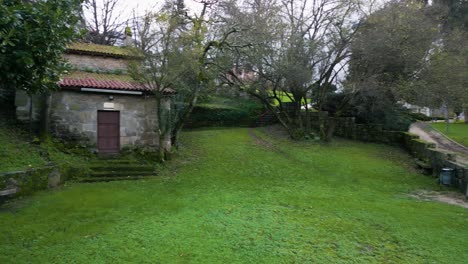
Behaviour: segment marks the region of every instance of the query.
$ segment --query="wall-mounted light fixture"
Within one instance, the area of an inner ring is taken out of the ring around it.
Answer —
[[[111,95],[107,98],[111,101],[115,100],[113,99],[115,98]]]
[[[143,93],[144,92],[138,91],[125,91],[117,90],[105,89],[87,88],[81,88],[81,91],[88,92],[105,93],[119,94],[134,95],[142,95]]]

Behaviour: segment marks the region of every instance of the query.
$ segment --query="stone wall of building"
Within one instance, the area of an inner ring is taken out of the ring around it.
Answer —
[[[82,70],[87,69],[91,69],[105,71],[121,71],[126,72],[128,64],[128,59],[110,57],[94,56],[78,54],[65,54],[64,57],[73,67]]]
[[[158,144],[157,135],[157,124],[156,103],[154,98],[145,96],[112,94],[113,100],[109,100],[109,94],[91,93],[68,91],[62,91],[53,94],[51,109],[51,129],[53,134],[58,137],[71,140],[82,140],[87,139],[92,144],[96,144],[97,138],[97,114],[99,110],[110,110],[120,112],[120,146],[137,145],[150,145],[154,146]],[[113,107],[113,109],[109,109],[109,102]],[[106,108],[103,103],[107,103]]]
[[[16,94],[15,98],[16,114],[16,118],[21,121],[29,121],[29,111],[31,103],[31,101],[29,97],[25,92],[21,91],[17,91]],[[41,103],[39,99],[41,98],[38,96],[33,96],[32,99],[32,119],[33,121],[37,121],[39,120],[40,108]]]

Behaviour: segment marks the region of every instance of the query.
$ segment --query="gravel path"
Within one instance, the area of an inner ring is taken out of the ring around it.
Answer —
[[[468,149],[450,140],[440,133],[432,128],[429,124],[420,122],[414,123],[410,126],[409,132],[417,135],[423,140],[436,144],[437,148],[450,151],[457,153],[457,161],[461,163],[468,164]]]

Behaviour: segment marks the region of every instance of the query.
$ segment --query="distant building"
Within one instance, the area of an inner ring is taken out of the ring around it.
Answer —
[[[406,103],[401,102],[403,107],[410,110],[411,112],[416,113],[420,113],[425,115],[429,117],[432,116],[432,112],[430,108],[426,107],[423,107]]]

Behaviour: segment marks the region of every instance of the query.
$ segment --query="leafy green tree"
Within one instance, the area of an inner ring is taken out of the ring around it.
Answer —
[[[407,89],[407,83],[412,81],[424,66],[433,43],[437,38],[437,25],[425,11],[421,4],[410,4],[399,1],[392,1],[383,8],[373,13],[365,20],[352,45],[352,54],[350,66],[349,85],[351,89],[359,88],[376,90],[385,93],[389,90],[396,101],[403,99],[410,100],[413,95],[412,91]]]
[[[450,31],[455,28],[458,28],[467,31],[468,29],[468,0],[434,0],[434,6],[444,9],[444,13],[442,19],[443,21],[444,31]]]
[[[2,0],[0,7],[0,72],[0,83],[11,89],[23,90],[30,95],[48,91],[56,86],[61,74],[66,68],[62,55],[66,48],[76,35],[74,26],[78,21],[78,13],[80,1],[76,0],[61,1],[57,0],[38,1]]]
[[[414,103],[419,99],[420,88],[414,85],[428,61],[430,53],[438,36],[437,22],[432,16],[433,10],[420,1],[391,1],[365,19],[351,47],[352,53],[350,65],[350,72],[346,85],[346,90],[358,91],[357,96],[350,102],[360,122],[377,123],[384,124],[386,129],[405,129],[408,124],[405,114],[398,102],[403,101]]]
[[[385,7],[369,16],[362,27],[352,47],[353,52],[350,70],[349,87],[364,87],[365,93],[360,94],[374,98],[378,98],[380,94],[385,94],[387,103],[382,103],[366,109],[372,109],[379,113],[395,114],[398,107],[390,107],[399,101],[403,101],[423,106],[435,108],[443,107],[449,109],[461,108],[468,94],[467,81],[467,34],[463,28],[465,15],[460,13],[467,1],[435,1],[433,6],[413,1],[390,1]],[[373,100],[360,100],[372,104]],[[382,121],[393,119],[384,117]]]
[[[75,25],[78,21],[81,1],[77,0],[49,0],[37,1],[4,0],[0,2],[0,73],[0,85],[7,90],[20,90],[26,92],[30,97],[36,94],[45,93],[55,88],[60,76],[66,69],[66,64],[62,57],[67,45],[76,37]]]
[[[422,71],[416,84],[420,86],[418,100],[422,104],[434,108],[444,108],[446,115],[447,130],[448,128],[448,114],[450,111],[459,112],[468,101],[468,49],[466,48],[468,43],[468,32],[463,32],[456,29],[444,37],[444,43],[434,49],[428,62],[426,67]]]

